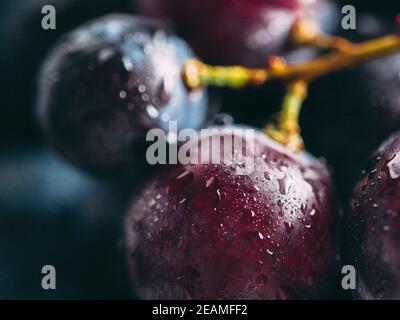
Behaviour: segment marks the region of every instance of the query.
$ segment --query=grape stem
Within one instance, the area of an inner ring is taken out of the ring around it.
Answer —
[[[329,35],[324,33],[320,31],[318,27],[313,20],[303,18],[296,21],[293,25],[291,32],[291,39],[292,43],[296,46],[310,46],[319,48],[324,49],[329,49],[351,54],[353,47],[353,43],[342,37]]]
[[[289,83],[286,94],[283,101],[282,109],[278,117],[277,124],[269,124],[264,130],[271,138],[294,151],[300,151],[304,149],[304,144],[300,134],[299,117],[302,104],[307,97],[308,83],[302,80],[296,80]]]
[[[206,86],[213,86],[239,88],[251,85],[262,85],[272,80],[282,80],[290,82],[299,79],[306,82],[309,82],[319,77],[347,68],[398,52],[400,52],[400,35],[390,35],[357,44],[346,45],[346,49],[337,51],[309,61],[293,64],[289,64],[279,57],[274,56],[269,59],[265,69],[251,69],[239,66],[212,66],[205,64],[198,60],[188,60],[183,67],[183,78],[188,88],[194,89]]]
[[[319,77],[347,68],[392,54],[400,51],[400,35],[390,35],[357,44],[350,42],[343,38],[327,35],[320,32],[305,19],[297,22],[292,29],[292,41],[297,45],[308,45],[321,48],[331,49],[332,53],[305,62],[294,64],[288,64],[281,57],[273,56],[267,61],[266,69],[251,69],[240,66],[231,66],[225,67],[207,65],[198,60],[190,60],[184,65],[182,74],[184,81],[189,89],[194,89],[206,86],[213,86],[239,88],[251,85],[263,85],[272,80],[281,80],[289,83],[281,111],[276,122],[268,125],[264,130],[271,138],[294,151],[300,151],[304,149],[304,144],[300,134],[299,115],[302,104],[306,98],[309,83]]]

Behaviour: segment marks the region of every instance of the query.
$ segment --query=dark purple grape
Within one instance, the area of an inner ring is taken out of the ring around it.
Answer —
[[[49,49],[62,35],[84,22],[111,12],[132,12],[132,0],[117,0],[113,1],[105,0],[2,0],[0,4],[0,41],[1,45],[0,56],[0,98],[1,102],[0,113],[0,139],[6,139],[33,140],[39,137],[33,110],[34,110],[36,83],[35,82],[37,72]],[[44,5],[53,5],[56,10],[56,30],[43,30],[41,21],[44,16],[41,12]]]
[[[227,128],[192,142],[200,146],[212,137],[219,137],[223,142],[220,150],[226,148],[240,155],[236,159],[218,164],[193,164],[173,166],[153,177],[135,198],[126,220],[126,243],[129,255],[130,269],[137,289],[142,298],[177,299],[296,299],[323,297],[322,292],[329,287],[330,271],[335,254],[334,245],[335,214],[329,173],[323,163],[304,153],[298,154],[292,153],[257,131],[253,148],[244,153],[236,143],[232,149],[226,144],[230,139],[242,141],[243,145],[251,144],[250,137]],[[218,153],[213,145],[211,154],[214,158]],[[254,160],[254,170],[245,171]],[[191,154],[195,160],[197,152]]]
[[[283,54],[289,47],[288,35],[295,20],[301,17],[307,17],[316,21],[323,28],[328,29],[332,27],[334,12],[333,6],[325,0],[263,0],[194,0],[190,1],[182,0],[139,0],[138,5],[138,10],[145,14],[158,17],[167,17],[174,23],[179,34],[183,36],[192,46],[197,54],[208,63],[225,65],[238,64],[254,67],[263,67],[268,56],[272,54]]]
[[[0,295],[1,299],[127,299],[132,296],[123,251],[118,245],[121,234],[121,217],[125,210],[126,200],[121,195],[119,190],[88,178],[54,157],[50,152],[41,146],[18,147],[14,146],[0,148],[0,250],[1,254],[0,265],[1,278]],[[49,264],[56,266],[56,290],[43,290],[40,284],[42,267]]]
[[[355,266],[359,278],[357,289],[359,296],[364,299],[400,299],[400,254],[399,250],[400,242],[400,132],[397,132],[386,141],[380,147],[371,157],[368,164],[354,190],[344,225],[344,236],[343,245],[345,262]]]
[[[146,135],[151,128],[160,128],[168,131],[169,121],[177,121],[178,130],[185,128],[199,129],[205,119],[207,98],[203,90],[188,92],[181,78],[181,67],[186,60],[194,56],[185,43],[175,36],[160,22],[126,15],[111,15],[94,21],[81,27],[64,38],[51,53],[43,68],[40,79],[39,112],[41,122],[47,136],[54,147],[68,160],[81,168],[100,175],[128,176],[142,173],[145,167]]]

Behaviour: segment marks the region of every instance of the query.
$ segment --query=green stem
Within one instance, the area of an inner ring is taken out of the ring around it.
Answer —
[[[307,82],[301,80],[297,80],[290,83],[286,94],[284,98],[281,112],[277,124],[270,124],[265,128],[265,132],[274,140],[288,147],[294,151],[300,151],[304,149],[304,144],[300,134],[299,117],[302,105],[307,95]]]
[[[239,88],[249,85],[261,85],[271,80],[296,81],[296,79],[302,79],[308,82],[320,77],[336,71],[351,67],[358,64],[363,63],[392,54],[400,52],[400,35],[391,35],[357,44],[352,44],[343,40],[333,39],[330,46],[337,47],[338,51],[309,61],[292,64],[286,64],[283,60],[276,57],[271,57],[265,69],[250,69],[238,66],[229,67],[211,66],[205,64],[197,60],[191,60],[187,62],[183,68],[183,78],[188,88],[193,89],[209,85],[224,86]]]

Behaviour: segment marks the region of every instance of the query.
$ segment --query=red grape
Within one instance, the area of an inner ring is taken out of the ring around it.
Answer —
[[[197,54],[208,63],[228,65],[233,64],[240,64],[253,67],[261,67],[265,65],[267,57],[272,54],[281,54],[288,49],[288,34],[295,20],[300,17],[308,17],[327,27],[331,25],[332,6],[325,0],[199,0],[140,0],[138,4],[139,12],[153,16],[170,18],[175,24],[178,31],[192,46]]]
[[[346,262],[355,266],[359,279],[357,290],[361,298],[368,299],[400,299],[400,254],[398,249],[400,245],[400,131],[393,135],[374,153],[354,190],[349,209],[344,226],[344,237],[343,244]]]
[[[323,163],[306,154],[296,154],[287,150],[260,133],[256,133],[254,150],[247,153],[241,160],[219,164],[192,164],[169,167],[162,173],[158,173],[144,186],[143,190],[135,199],[126,220],[126,238],[132,275],[139,294],[144,298],[173,299],[295,299],[318,297],[327,283],[329,273],[334,257],[334,244],[333,235],[335,214],[329,173]],[[226,139],[243,139],[245,144],[249,143],[248,138],[229,129],[211,135],[222,139],[221,151],[225,146]],[[245,162],[255,160],[255,170],[247,174],[240,174]],[[203,136],[197,143],[202,144],[211,136]],[[235,152],[241,152],[236,146]]]

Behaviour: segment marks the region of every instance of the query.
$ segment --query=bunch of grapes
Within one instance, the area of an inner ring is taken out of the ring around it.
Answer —
[[[48,142],[63,158],[84,172],[131,190],[135,190],[124,223],[124,241],[135,290],[142,299],[317,299],[335,297],[341,265],[350,264],[357,269],[357,298],[400,298],[400,255],[396,249],[400,241],[400,133],[394,134],[375,152],[358,182],[357,175],[368,156],[383,140],[400,128],[400,54],[400,36],[380,37],[396,30],[394,17],[362,15],[357,32],[340,31],[334,37],[326,34],[338,28],[339,14],[336,5],[326,0],[142,0],[135,4],[140,15],[112,14],[90,21],[62,37],[48,55],[41,68],[38,87],[37,116]],[[149,131],[158,130],[165,132],[165,146],[183,148],[177,134],[184,129],[199,130],[211,127],[209,133],[190,141],[195,150],[214,139],[221,142],[221,148],[206,151],[211,158],[220,157],[226,148],[237,157],[217,163],[197,163],[193,161],[197,154],[192,152],[187,163],[150,165],[146,156],[150,144]],[[253,148],[243,153],[244,145],[227,144],[239,140]],[[254,163],[253,171],[242,173],[247,163]],[[254,139],[243,133],[245,129],[254,129]],[[230,112],[243,124],[234,124]],[[342,37],[358,41],[373,40],[357,44]],[[354,67],[357,63],[366,61],[366,65]],[[298,114],[304,101],[304,113]],[[217,114],[218,108],[229,114]],[[168,125],[176,122],[176,131]],[[338,73],[317,79],[334,71]],[[279,109],[283,94],[283,107]],[[304,143],[310,152],[304,151]]]

